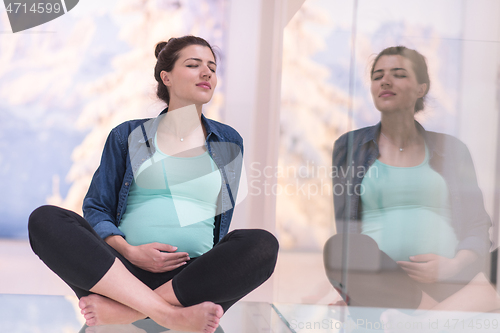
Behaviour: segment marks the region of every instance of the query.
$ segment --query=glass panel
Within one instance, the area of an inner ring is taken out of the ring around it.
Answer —
[[[496,251],[498,232],[498,132],[500,3],[484,1],[334,1],[308,0],[284,30],[280,171],[279,184],[290,192],[278,193],[277,222],[283,253],[300,258],[305,252],[322,256],[325,249],[324,264],[308,271],[312,282],[323,283],[322,270],[326,269],[328,281],[351,305],[383,309],[377,317],[395,321],[405,317],[403,312],[385,312],[387,308],[487,312],[497,310],[500,306],[495,286],[487,280],[496,281]],[[424,56],[428,68],[418,65],[419,55],[407,50],[378,58],[372,73],[372,66],[378,53],[387,48],[402,45]],[[339,299],[314,297],[311,290],[304,288],[301,302],[325,304]],[[425,312],[426,318],[450,318],[441,312]],[[414,114],[416,102],[424,95],[424,110]],[[279,285],[278,303],[283,296],[279,292],[289,286]],[[306,275],[297,264],[296,273]],[[328,178],[333,178],[333,184],[325,185]],[[353,307],[351,312],[365,316]],[[457,315],[461,321],[470,315]],[[430,81],[420,74],[428,72]]]

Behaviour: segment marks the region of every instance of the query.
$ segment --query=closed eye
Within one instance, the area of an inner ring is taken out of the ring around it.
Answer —
[[[193,65],[186,65],[186,67],[192,68],[196,68],[200,65],[191,64]],[[210,67],[209,66],[210,71],[214,73],[216,72],[216,70]]]

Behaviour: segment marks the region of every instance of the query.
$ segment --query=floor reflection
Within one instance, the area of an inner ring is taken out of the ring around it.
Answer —
[[[0,294],[0,332],[18,333],[74,333],[161,333],[166,332],[175,333],[149,319],[141,320],[129,325],[107,325],[91,327],[84,325],[83,317],[79,314],[78,301],[76,297],[33,295],[18,295]],[[229,309],[222,318],[216,333],[256,333],[261,332],[290,333],[289,329],[269,303],[249,302],[239,302]]]

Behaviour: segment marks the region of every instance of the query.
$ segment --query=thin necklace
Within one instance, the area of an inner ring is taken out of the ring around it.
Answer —
[[[386,137],[382,131],[381,134],[381,135],[385,137],[390,143],[397,147],[397,145],[396,145],[391,141],[393,140],[390,140],[387,136]],[[399,147],[399,151],[402,152],[404,151],[404,148],[403,147]]]
[[[197,128],[201,126],[201,122],[199,125],[190,131],[186,134],[180,137],[180,142],[183,142],[184,141],[184,137],[186,137],[192,134]]]

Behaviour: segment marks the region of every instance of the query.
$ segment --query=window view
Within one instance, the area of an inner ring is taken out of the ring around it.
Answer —
[[[370,312],[369,318],[380,323],[398,323],[410,320],[429,323],[441,317],[449,319],[441,310],[451,311],[455,319],[469,318],[456,313],[463,311],[490,313],[500,308],[496,287],[496,268],[498,228],[498,117],[499,33],[497,4],[483,2],[477,8],[467,1],[332,1],[308,0],[286,27],[284,37],[280,154],[278,170],[277,223],[282,248],[298,256],[308,252],[317,264],[314,269],[316,290],[311,289],[309,301],[319,304],[348,304],[351,318],[367,319],[366,308],[379,309]],[[324,280],[339,294],[329,292]]]

